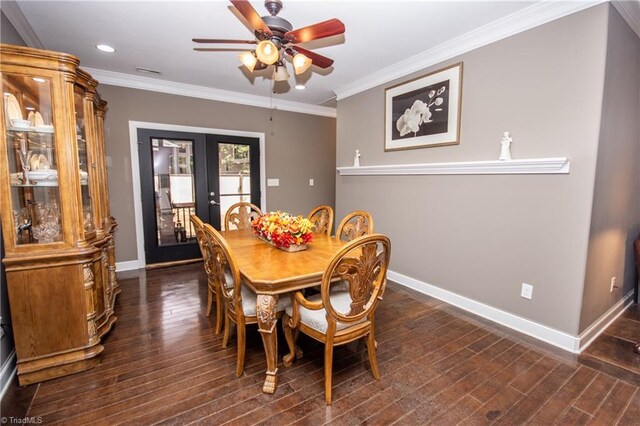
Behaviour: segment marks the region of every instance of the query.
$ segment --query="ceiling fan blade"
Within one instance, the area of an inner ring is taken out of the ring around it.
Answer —
[[[284,37],[292,43],[302,43],[335,35],[341,34],[345,32],[345,25],[339,20],[334,18],[323,22],[318,23],[313,25],[290,31],[284,34]]]
[[[266,36],[270,37],[272,36],[272,32],[253,7],[248,0],[230,0],[230,1],[254,29],[265,34]]]
[[[197,38],[193,38],[192,41],[198,43],[211,43],[234,44],[257,44],[257,41],[253,40],[245,40],[223,39],[213,39]]]
[[[331,67],[334,62],[334,60],[298,46],[291,47],[297,52],[303,54],[312,60],[313,65],[315,65],[321,68],[327,68]],[[291,53],[287,48],[287,53],[291,55],[292,51]]]
[[[202,52],[250,52],[250,50],[243,49],[239,48],[195,48],[192,50]]]

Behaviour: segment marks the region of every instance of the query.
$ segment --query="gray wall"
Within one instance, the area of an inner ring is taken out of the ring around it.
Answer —
[[[10,316],[10,312],[8,300],[5,271],[2,263],[0,261],[0,314],[3,324],[7,324],[4,328],[7,334],[0,340],[0,370],[4,369],[6,363],[15,346],[13,339]],[[26,44],[1,10],[0,12],[0,40],[2,43],[26,46]],[[4,259],[4,247],[2,237],[2,230],[0,224],[0,259]],[[2,377],[2,381],[0,384],[0,389],[4,389],[6,377]]]
[[[513,137],[512,154],[514,159],[567,156],[571,159],[571,173],[567,175],[525,175],[354,177],[338,177],[336,190],[337,220],[353,209],[366,209],[374,215],[376,231],[388,234],[393,242],[391,270],[573,335],[578,333],[585,272],[600,122],[606,53],[608,5],[600,5],[481,48],[406,77],[338,101],[337,166],[350,166],[355,148],[361,149],[363,165],[489,160],[499,158],[501,132],[510,131]],[[460,145],[384,153],[383,148],[384,89],[459,61],[464,62]],[[523,281],[534,285],[533,300],[519,297]]]
[[[580,332],[588,327],[633,288],[636,277],[633,250],[633,242],[640,230],[640,140],[640,40],[614,8],[610,7],[603,105],[599,142],[585,285],[580,323]],[[610,293],[610,281],[615,275],[618,288]]]
[[[105,141],[107,156],[111,157],[112,165],[108,169],[111,212],[119,224],[116,234],[116,257],[118,262],[137,260],[131,169],[131,163],[128,121],[140,121],[243,131],[265,132],[266,136],[266,178],[280,178],[280,186],[263,188],[266,193],[268,210],[282,209],[297,214],[306,214],[314,207],[321,204],[333,205],[335,198],[335,156],[336,120],[332,118],[275,110],[271,122],[269,109],[232,104],[105,85],[99,85],[99,91],[108,104],[105,128]],[[311,177],[316,181],[312,188],[308,183]]]

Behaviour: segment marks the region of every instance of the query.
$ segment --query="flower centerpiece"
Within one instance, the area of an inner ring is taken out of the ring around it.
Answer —
[[[312,241],[313,237],[313,223],[308,219],[301,216],[293,216],[288,213],[280,211],[267,213],[255,219],[252,223],[252,228],[257,235],[269,243],[280,249],[291,252],[298,251],[306,249],[306,244]]]

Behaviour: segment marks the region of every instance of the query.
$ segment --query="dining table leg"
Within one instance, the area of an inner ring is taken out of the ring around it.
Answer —
[[[263,393],[273,394],[277,387],[277,328],[276,330],[277,319],[276,314],[278,299],[278,295],[272,295],[258,294],[256,310],[258,326],[264,346],[267,363],[266,377],[263,387]]]

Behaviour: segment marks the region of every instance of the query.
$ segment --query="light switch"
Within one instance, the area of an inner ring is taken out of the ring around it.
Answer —
[[[275,178],[276,179],[267,179],[267,186],[279,186],[279,179]]]
[[[314,186],[314,179],[309,179],[309,186]]]

